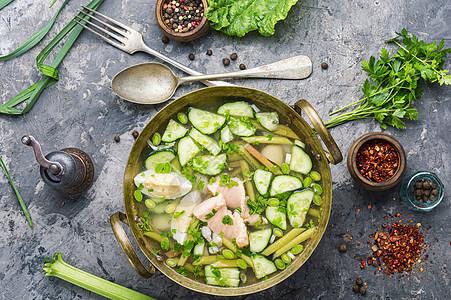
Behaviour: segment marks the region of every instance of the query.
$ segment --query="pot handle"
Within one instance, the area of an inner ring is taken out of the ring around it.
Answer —
[[[335,165],[342,161],[343,157],[341,152],[335,141],[328,130],[325,126],[318,114],[309,102],[304,99],[301,99],[295,103],[293,108],[300,114],[304,112],[311,122],[316,131],[319,135],[329,151],[329,152],[325,151],[326,156],[330,163]]]
[[[152,276],[155,272],[154,266],[149,263],[149,270],[146,268],[138,257],[129,240],[122,226],[121,222],[129,226],[128,222],[127,217],[123,212],[117,212],[110,216],[110,221],[112,229],[119,244],[130,263],[137,273],[144,278],[148,278]]]

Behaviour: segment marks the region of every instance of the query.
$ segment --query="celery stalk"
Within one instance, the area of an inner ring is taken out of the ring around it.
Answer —
[[[54,254],[53,258],[45,258],[44,260],[45,264],[43,269],[46,273],[45,276],[54,276],[79,286],[93,292],[110,299],[119,300],[133,299],[136,300],[148,300],[155,299],[127,288],[90,274],[65,263],[62,259],[61,253],[58,252]]]

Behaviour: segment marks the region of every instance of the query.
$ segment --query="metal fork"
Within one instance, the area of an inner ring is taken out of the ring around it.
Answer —
[[[73,20],[85,29],[95,34],[108,43],[120,49],[121,50],[130,54],[141,51],[152,55],[191,75],[203,75],[203,74],[185,66],[158,52],[152,49],[145,44],[142,34],[128,26],[125,25],[111,18],[85,6],[81,7],[94,15],[92,15],[82,10],[79,11],[108,28],[109,30],[98,25],[77,15],[75,16],[81,21]],[[235,86],[235,85],[222,81],[203,81],[201,82],[208,86]],[[81,22],[84,22],[97,29],[95,30]],[[100,17],[106,20],[106,21],[100,19]],[[111,23],[117,26],[114,26],[109,23]]]

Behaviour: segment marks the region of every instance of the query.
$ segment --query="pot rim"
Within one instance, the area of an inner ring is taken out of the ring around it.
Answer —
[[[318,153],[320,157],[319,165],[327,165],[327,168],[320,171],[325,178],[327,174],[327,181],[323,182],[323,185],[327,184],[331,187],[322,194],[330,200],[329,204],[322,207],[322,216],[316,230],[305,249],[303,254],[299,255],[291,264],[288,268],[280,272],[266,280],[258,282],[254,284],[242,287],[225,287],[213,286],[198,282],[177,273],[176,271],[157,261],[155,253],[149,249],[146,248],[144,243],[138,243],[139,247],[151,264],[171,280],[185,287],[198,292],[214,295],[225,296],[233,296],[244,295],[259,292],[274,286],[289,277],[301,267],[309,258],[320,242],[326,230],[330,216],[332,201],[332,185],[330,167],[324,150],[318,138],[311,128],[306,122],[293,108],[283,101],[267,93],[257,89],[242,87],[236,87],[222,86],[218,87],[208,87],[191,92],[180,97],[167,105],[154,116],[148,122],[141,133],[153,122],[157,122],[161,117],[164,111],[176,107],[181,100],[206,91],[214,91],[218,89],[224,89],[224,94],[228,94],[228,90],[235,98],[236,91],[251,91],[262,96],[266,99],[270,99],[281,103],[293,118],[293,131],[304,132],[295,123],[305,124],[310,132],[303,134],[314,140],[311,148],[322,149]],[[139,135],[130,152],[125,171],[124,180],[124,204],[129,225],[132,233],[136,241],[142,241],[143,234],[138,228],[133,218],[132,205],[127,205],[128,194],[126,194],[127,188],[126,186],[128,178],[127,173],[132,155],[136,151],[143,151],[138,142],[146,137]],[[277,110],[278,113],[282,114],[281,110]],[[250,98],[245,96],[241,96],[241,98]],[[167,116],[164,120],[168,120]]]

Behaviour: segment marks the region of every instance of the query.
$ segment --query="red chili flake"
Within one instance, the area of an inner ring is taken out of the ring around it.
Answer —
[[[377,139],[375,140],[371,140],[363,144],[358,151],[356,158],[357,166],[361,175],[368,180],[375,182],[382,182],[391,178],[396,172],[399,166],[399,156],[397,151],[392,144],[382,140]]]
[[[363,260],[361,260],[360,268],[363,269],[365,268],[365,261]]]
[[[358,214],[360,211],[360,209],[357,209]]]
[[[372,208],[371,203],[369,206],[368,204],[368,209],[371,209]]]

